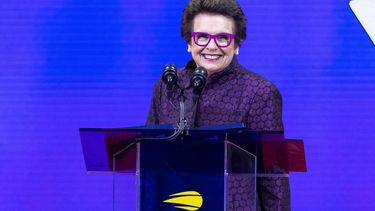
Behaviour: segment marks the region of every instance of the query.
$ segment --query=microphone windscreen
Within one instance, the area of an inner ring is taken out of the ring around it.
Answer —
[[[164,67],[164,69],[162,77],[163,82],[169,84],[167,83],[174,84],[177,80],[177,67],[173,64],[166,64]]]
[[[191,84],[194,86],[192,87],[203,88],[206,82],[207,78],[207,70],[205,68],[201,67],[197,67],[194,71],[191,80]]]

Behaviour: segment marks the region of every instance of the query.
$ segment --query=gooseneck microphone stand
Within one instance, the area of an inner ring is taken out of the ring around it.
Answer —
[[[135,144],[140,142],[150,140],[160,140],[160,141],[164,140],[168,141],[176,139],[186,129],[188,125],[188,121],[185,116],[185,100],[184,91],[193,88],[193,104],[196,104],[196,102],[199,97],[202,90],[203,89],[207,79],[207,71],[202,67],[197,67],[194,71],[190,81],[190,83],[187,87],[183,87],[179,86],[177,82],[178,78],[177,73],[177,67],[172,64],[168,64],[164,66],[164,71],[162,77],[163,82],[167,85],[168,100],[170,100],[172,91],[174,86],[181,92],[178,97],[179,107],[179,119],[176,125],[175,131],[172,135],[165,137],[161,138],[149,137],[136,137],[131,139],[129,144],[123,148],[114,153],[113,156],[114,158],[122,153],[127,150]]]

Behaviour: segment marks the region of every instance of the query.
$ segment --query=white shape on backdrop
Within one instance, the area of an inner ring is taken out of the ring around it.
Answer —
[[[375,0],[351,0],[349,4],[352,10],[366,31],[370,38],[373,42],[375,45]]]

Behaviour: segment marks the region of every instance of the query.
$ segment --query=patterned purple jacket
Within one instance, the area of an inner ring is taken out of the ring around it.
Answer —
[[[237,123],[244,123],[247,128],[256,131],[283,131],[282,112],[282,101],[281,96],[276,86],[266,79],[257,74],[247,70],[237,62],[235,56],[229,66],[222,71],[213,74],[208,79],[195,109],[192,98],[192,90],[186,90],[185,115],[188,121],[188,126],[191,127],[216,124]],[[274,211],[283,210],[290,210],[290,198],[289,181],[287,177],[259,177],[257,181],[258,203],[258,210],[270,210]],[[176,124],[179,116],[179,109],[178,99],[179,91],[176,87],[172,93],[172,98],[168,99],[166,91],[166,86],[160,79],[154,87],[151,105],[147,121],[147,124]],[[184,69],[178,70],[178,83],[181,87],[185,87],[189,84],[193,71],[196,67],[195,61],[191,60]]]

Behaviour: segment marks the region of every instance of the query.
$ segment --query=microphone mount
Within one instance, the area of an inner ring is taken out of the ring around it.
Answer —
[[[178,98],[179,106],[179,116],[178,121],[176,125],[176,132],[172,136],[176,137],[184,131],[188,125],[188,121],[185,116],[185,98],[184,91],[193,88],[193,107],[195,107],[197,103],[201,93],[206,83],[208,74],[206,69],[202,67],[197,67],[194,71],[192,77],[190,78],[190,82],[188,86],[184,87],[180,87],[177,83],[178,78],[177,73],[177,67],[172,64],[166,64],[162,76],[162,81],[166,84],[167,94],[168,100],[170,100],[172,96],[172,92],[175,85],[180,91]]]

